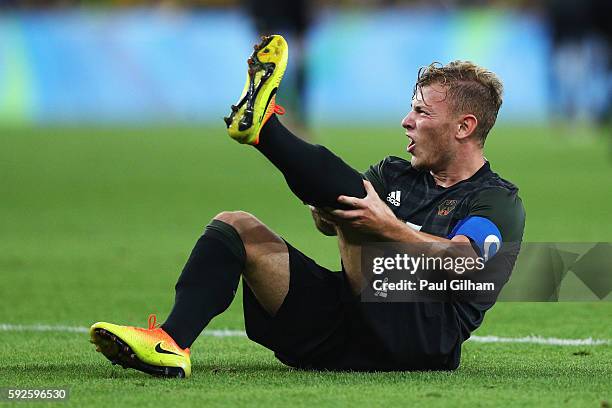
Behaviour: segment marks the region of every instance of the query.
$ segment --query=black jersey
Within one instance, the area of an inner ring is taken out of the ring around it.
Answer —
[[[487,262],[487,268],[494,268],[504,275],[504,284],[509,277],[518,254],[518,245],[522,240],[525,221],[525,212],[516,186],[502,178],[491,170],[488,161],[471,177],[447,188],[438,186],[429,171],[423,171],[413,168],[408,160],[391,156],[370,167],[364,174],[365,178],[371,182],[376,191],[398,218],[413,228],[439,237],[450,238],[454,230],[462,221],[475,216],[489,220],[498,228],[501,235],[503,248],[505,243],[512,243],[516,245],[506,245],[509,249],[498,253]],[[486,310],[492,307],[493,302],[455,302],[453,305],[456,311],[464,340],[481,324]]]

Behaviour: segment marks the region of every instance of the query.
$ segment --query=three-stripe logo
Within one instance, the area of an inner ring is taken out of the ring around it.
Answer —
[[[401,196],[401,191],[397,190],[399,191],[394,191],[388,194],[387,201],[397,207],[400,206]]]

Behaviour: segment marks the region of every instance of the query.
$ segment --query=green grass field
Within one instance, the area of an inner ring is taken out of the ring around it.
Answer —
[[[253,213],[301,250],[332,269],[339,265],[334,239],[321,236],[313,228],[308,210],[289,192],[281,175],[254,150],[231,142],[220,125],[215,128],[109,129],[65,128],[27,130],[3,129],[0,139],[0,324],[22,325],[44,324],[85,327],[98,320],[145,326],[148,313],[156,313],[162,322],[172,305],[174,282],[196,239],[210,219],[220,211],[242,209]],[[612,400],[612,346],[566,346],[465,343],[461,368],[455,372],[371,373],[315,373],[291,370],[275,360],[271,352],[241,337],[215,338],[203,335],[193,346],[193,378],[186,380],[162,380],[112,366],[96,352],[84,333],[0,330],[0,386],[27,387],[70,386],[70,406],[208,406],[212,405],[321,406],[352,405],[379,406],[567,406],[602,407]],[[494,169],[520,186],[527,213],[526,241],[612,241],[612,151],[608,141],[591,134],[561,138],[544,129],[499,127],[487,143],[486,154]],[[612,339],[612,302],[593,303],[498,303],[475,334],[514,337],[536,335],[563,338]],[[321,129],[319,140],[360,170],[388,154],[403,155],[406,140],[399,129]],[[227,313],[216,319],[210,328],[244,329],[239,297]]]

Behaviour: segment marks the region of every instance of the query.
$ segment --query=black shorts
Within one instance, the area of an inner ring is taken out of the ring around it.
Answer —
[[[459,324],[454,308],[451,303],[375,303],[361,302],[360,297],[352,294],[344,271],[334,272],[323,267],[287,243],[290,261],[290,282],[288,294],[276,315],[272,317],[260,305],[247,284],[243,281],[244,295],[243,304],[247,336],[252,340],[275,352],[275,356],[285,364],[296,368],[328,370],[383,371],[414,370],[452,370],[458,367],[461,347]]]

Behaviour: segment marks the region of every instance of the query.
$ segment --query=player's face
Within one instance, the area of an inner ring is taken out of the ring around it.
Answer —
[[[412,155],[411,162],[412,166],[418,169],[426,169],[434,171],[443,171],[454,156],[454,131],[456,127],[454,121],[454,116],[450,110],[446,98],[446,90],[443,86],[432,84],[417,91],[412,101],[412,109],[402,121],[402,125],[406,130],[406,134],[410,140],[406,151]]]

